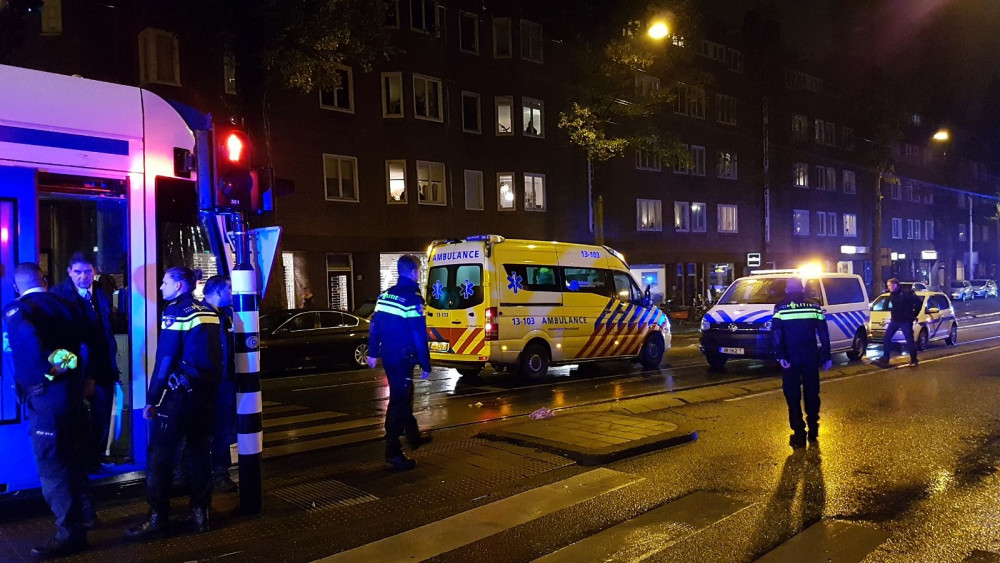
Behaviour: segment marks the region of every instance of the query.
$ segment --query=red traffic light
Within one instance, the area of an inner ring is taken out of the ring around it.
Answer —
[[[241,135],[235,132],[230,132],[226,138],[225,144],[227,155],[226,153],[227,159],[231,162],[240,162],[244,155],[245,142]]]
[[[216,176],[215,205],[218,207],[239,209],[248,211],[255,210],[259,205],[255,202],[260,197],[255,197],[254,182],[249,163],[252,145],[246,133],[238,129],[226,127],[216,129],[215,134],[216,141],[215,160]]]

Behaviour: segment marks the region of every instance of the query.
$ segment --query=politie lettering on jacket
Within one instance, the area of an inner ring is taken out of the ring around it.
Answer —
[[[432,260],[436,262],[444,261],[480,259],[480,250],[469,250],[467,251],[444,251],[433,255]]]

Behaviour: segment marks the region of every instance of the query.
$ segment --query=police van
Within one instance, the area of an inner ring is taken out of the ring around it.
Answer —
[[[849,359],[856,360],[863,358],[869,340],[868,325],[870,312],[867,293],[861,277],[851,274],[829,273],[808,273],[801,270],[771,270],[754,272],[751,276],[738,279],[724,292],[716,304],[705,315],[701,324],[700,347],[712,369],[721,369],[729,359],[752,359],[773,360],[775,356],[772,343],[771,320],[775,305],[785,297],[785,287],[788,279],[794,277],[803,278],[806,297],[823,307],[829,330],[832,352],[847,352]]]
[[[623,256],[609,247],[566,243],[507,239],[497,235],[480,235],[458,240],[432,242],[428,249],[429,267],[426,294],[426,314],[432,363],[456,368],[463,375],[477,375],[488,362],[494,369],[516,371],[527,377],[543,376],[551,365],[614,359],[634,359],[648,369],[658,366],[672,339],[666,315],[654,306],[632,277]]]

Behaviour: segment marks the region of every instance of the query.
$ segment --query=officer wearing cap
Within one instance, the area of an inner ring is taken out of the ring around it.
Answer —
[[[822,308],[812,301],[805,298],[802,279],[791,278],[786,281],[786,297],[775,306],[772,322],[772,332],[776,356],[783,370],[783,390],[788,408],[790,425],[793,432],[788,443],[794,448],[805,447],[807,439],[814,443],[818,440],[820,399],[819,394],[819,368],[821,363],[827,371],[832,365],[828,328]],[[802,402],[805,406],[806,422],[803,423]],[[805,431],[808,423],[808,435]]]
[[[166,534],[169,530],[169,516],[174,454],[181,439],[186,439],[191,487],[189,522],[196,532],[205,532],[209,530],[208,510],[211,499],[211,447],[215,398],[222,371],[222,345],[219,313],[212,307],[195,299],[191,294],[197,279],[195,272],[185,267],[173,267],[165,272],[160,289],[164,299],[169,302],[162,316],[154,370],[148,388],[143,416],[153,422],[147,452],[146,486],[150,512],[145,521],[127,530],[126,535],[132,538],[143,538]]]
[[[431,370],[423,302],[419,292],[420,261],[412,255],[403,255],[397,262],[398,282],[378,297],[369,333],[369,349],[367,361],[370,368],[374,368],[380,356],[386,373],[390,392],[385,421],[386,439],[385,463],[396,469],[405,470],[415,468],[415,462],[405,456],[400,446],[399,437],[405,435],[410,446],[415,450],[430,437],[422,437],[412,412],[413,390],[413,368],[418,364],[422,367],[422,379],[428,379]]]
[[[55,516],[56,535],[48,544],[33,548],[31,554],[37,558],[53,558],[78,552],[87,549],[86,520],[94,516],[86,514],[83,497],[87,487],[83,456],[84,436],[79,423],[83,416],[83,349],[92,343],[86,329],[89,325],[82,311],[73,303],[47,291],[47,283],[39,266],[33,263],[21,263],[14,269],[14,284],[21,296],[4,309],[3,317],[14,364],[14,377],[18,395],[28,412],[29,432],[44,498]]]

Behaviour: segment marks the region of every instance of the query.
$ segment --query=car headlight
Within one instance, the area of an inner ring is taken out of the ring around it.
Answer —
[[[765,331],[770,331],[772,328],[772,321],[767,321],[762,324],[762,330]]]
[[[700,327],[700,330],[705,331],[709,330],[711,328],[711,324],[709,320],[706,319],[702,319]]]

